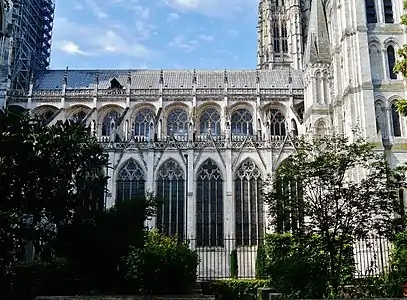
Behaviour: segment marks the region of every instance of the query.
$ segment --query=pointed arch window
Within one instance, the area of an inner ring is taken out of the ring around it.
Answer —
[[[144,195],[145,183],[144,177],[144,173],[138,163],[133,160],[129,160],[119,172],[117,178],[116,186],[117,194],[116,202],[122,202],[141,195]]]
[[[110,136],[120,115],[119,114],[117,111],[113,110],[112,109],[104,118],[102,124],[102,136]]]
[[[146,108],[139,110],[135,117],[134,124],[134,135],[137,137],[148,137],[150,136],[151,128],[155,118],[155,115],[153,111],[149,109]]]
[[[44,110],[43,110],[36,114],[36,117],[41,120],[41,121],[46,122],[50,121],[56,112],[57,110],[58,109],[49,107]]]
[[[375,4],[375,0],[365,0],[366,12],[366,19],[367,23],[377,23],[377,16]]]
[[[197,246],[223,246],[224,240],[224,222],[223,199],[223,181],[220,170],[214,161],[208,158],[200,167],[197,174],[197,192],[196,196],[197,206],[197,213],[196,217],[197,227],[196,231],[197,237]]]
[[[383,0],[383,4],[385,19],[385,23],[394,23],[394,19],[393,8],[392,0]]]
[[[233,135],[253,135],[253,118],[251,112],[246,109],[238,109],[232,114],[231,119],[231,131]]]
[[[284,115],[280,110],[276,109],[271,109],[267,111],[266,116],[268,123],[270,127],[270,131],[272,136],[285,136],[286,134],[286,119]]]
[[[77,123],[83,122],[87,114],[84,110],[81,110],[77,112],[72,115],[70,119],[74,122]]]
[[[281,52],[280,47],[280,31],[279,24],[276,22],[274,22],[273,27],[273,34],[274,46],[273,44],[274,49],[274,53],[276,53],[276,54]]]
[[[219,112],[214,108],[208,108],[201,114],[200,119],[200,133],[203,134],[211,132],[211,134],[215,136],[219,136],[221,134],[220,121],[221,120]]]
[[[166,235],[173,235],[177,234],[180,238],[184,236],[185,217],[185,181],[184,172],[178,163],[175,160],[171,159],[164,163],[158,172],[156,184],[157,184],[157,197],[162,201],[163,205],[157,209],[157,228]]]
[[[278,233],[283,233],[288,232],[295,233],[302,232],[304,222],[303,201],[303,191],[302,182],[296,178],[287,177],[281,174],[286,172],[282,172],[283,168],[292,168],[292,160],[286,159],[277,170],[275,182],[275,189],[278,196],[277,202],[275,206],[276,212],[276,228]]]
[[[167,118],[167,135],[169,136],[173,134],[175,136],[187,136],[188,134],[188,115],[187,111],[181,108],[174,108],[169,114]]]
[[[381,133],[382,138],[386,138],[388,137],[388,133],[386,111],[385,107],[383,103],[378,101],[378,102],[375,103],[376,125],[377,134]]]
[[[236,245],[239,246],[250,246],[260,244],[264,237],[265,227],[264,204],[261,195],[262,182],[260,170],[252,160],[246,160],[238,169],[235,176],[235,199]]]
[[[282,52],[284,53],[288,53],[288,36],[287,23],[288,22],[284,21],[282,23]]]
[[[395,65],[396,61],[395,50],[393,46],[391,45],[387,47],[387,51],[388,65],[389,69],[390,79],[397,79],[397,75],[394,70]]]
[[[401,129],[400,116],[399,112],[398,112],[395,104],[393,103],[391,107],[392,122],[393,136],[396,137],[400,137],[401,135]]]
[[[325,122],[321,121],[317,123],[316,128],[316,136],[319,137],[324,137],[326,134],[326,126]]]

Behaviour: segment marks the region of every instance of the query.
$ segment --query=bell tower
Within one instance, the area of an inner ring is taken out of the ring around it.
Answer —
[[[290,66],[299,70],[302,66],[302,58],[303,52],[302,47],[303,43],[302,39],[301,14],[300,0],[260,0],[258,12],[258,61],[257,65],[258,69],[272,69],[277,67]]]

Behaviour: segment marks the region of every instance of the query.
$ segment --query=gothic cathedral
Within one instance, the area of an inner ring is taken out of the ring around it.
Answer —
[[[294,150],[296,135],[322,135],[332,132],[343,133],[353,138],[355,127],[364,136],[377,143],[378,147],[389,151],[389,158],[394,166],[407,161],[407,121],[395,110],[394,101],[406,97],[407,86],[403,78],[393,72],[398,50],[407,40],[405,28],[399,24],[403,11],[403,0],[260,0],[258,12],[258,37],[257,70],[217,70],[211,71],[189,70],[47,70],[37,73],[30,79],[28,93],[11,86],[7,90],[5,99],[8,106],[19,106],[44,119],[51,125],[60,120],[70,119],[87,125],[104,146],[110,160],[110,167],[106,169],[109,180],[104,206],[109,207],[140,193],[153,192],[165,201],[149,226],[161,228],[165,233],[196,237],[195,246],[223,246],[225,236],[233,236],[237,246],[253,246],[264,235],[267,225],[265,207],[260,196],[262,184]],[[1,75],[7,72],[7,65],[13,57],[6,52],[2,57]],[[7,30],[7,15],[1,23],[3,33]],[[2,41],[7,41],[7,34],[3,34]]]

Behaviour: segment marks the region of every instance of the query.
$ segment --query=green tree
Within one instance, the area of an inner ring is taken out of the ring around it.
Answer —
[[[84,213],[101,208],[103,201],[103,196],[107,178],[103,172],[108,160],[97,140],[90,135],[89,131],[83,124],[70,122],[60,122],[53,126],[45,126],[41,120],[32,119],[27,114],[19,114],[7,109],[0,114],[0,192],[2,196],[0,202],[0,277],[9,274],[14,263],[24,259],[24,245],[26,241],[32,241],[36,248],[36,252],[42,256],[51,255],[48,242],[53,238],[58,230],[71,222],[75,215],[79,212]],[[0,278],[0,282],[8,281]]]
[[[388,234],[392,232],[397,218],[394,213],[400,207],[397,198],[397,190],[405,180],[403,171],[405,167],[391,169],[383,153],[375,150],[375,145],[368,142],[362,138],[351,141],[343,136],[337,135],[318,138],[311,140],[304,139],[300,140],[296,153],[290,157],[289,163],[281,165],[277,172],[275,180],[268,184],[269,190],[265,192],[265,200],[269,204],[274,225],[286,232],[292,232],[298,235],[302,234],[319,236],[324,249],[329,257],[328,281],[335,291],[339,284],[341,270],[347,254],[346,247],[355,239],[362,239],[375,232],[379,234]],[[280,226],[281,221],[292,226]]]
[[[406,43],[403,47],[398,50],[398,54],[400,58],[396,63],[395,68],[394,66],[394,71],[402,74],[404,78],[407,78],[407,45]],[[397,109],[403,116],[407,116],[407,99],[397,100],[396,105]],[[407,26],[407,15],[403,15],[401,19],[401,24]],[[404,10],[407,10],[407,1],[404,1]]]

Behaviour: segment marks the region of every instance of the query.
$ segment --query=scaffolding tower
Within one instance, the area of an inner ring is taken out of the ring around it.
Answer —
[[[28,92],[30,81],[30,77],[37,72],[48,68],[50,63],[52,32],[53,26],[55,5],[54,0],[19,0],[14,3],[12,20],[13,26],[12,41],[11,72],[11,89]]]

